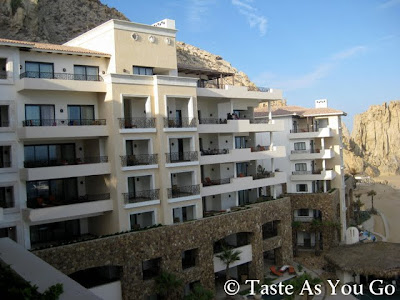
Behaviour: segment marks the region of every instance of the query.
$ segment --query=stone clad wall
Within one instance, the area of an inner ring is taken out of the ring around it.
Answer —
[[[338,213],[338,206],[340,202],[340,197],[339,190],[336,190],[330,193],[297,194],[290,194],[291,203],[292,207],[292,216],[294,215],[294,211],[298,209],[313,209],[320,210],[322,215],[322,222],[331,222],[335,223],[340,224],[340,216]],[[339,244],[339,240],[338,229],[334,228],[324,228],[322,232],[323,236],[323,249],[327,250],[330,248]],[[305,229],[307,230],[310,224],[304,223]]]
[[[213,246],[215,242],[231,234],[242,232],[251,233],[251,240],[253,259],[249,266],[249,279],[263,278],[263,250],[268,244],[268,240],[262,241],[262,224],[279,219],[280,223],[278,230],[282,244],[278,257],[278,264],[285,264],[292,261],[291,226],[291,219],[290,198],[283,198],[277,200],[250,205],[247,209],[184,223],[150,229],[145,231],[134,232],[36,251],[35,254],[59,270],[68,275],[80,270],[107,265],[116,265],[124,267],[121,282],[124,299],[136,299],[140,295],[147,295],[154,294],[155,285],[154,280],[142,281],[142,261],[161,257],[161,269],[176,274],[187,283],[199,280],[206,289],[214,290],[215,282],[213,259]],[[181,251],[198,248],[197,266],[186,270],[182,270]],[[276,238],[271,238],[271,244],[279,246],[276,242]]]

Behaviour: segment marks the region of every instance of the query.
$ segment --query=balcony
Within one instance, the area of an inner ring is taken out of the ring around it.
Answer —
[[[276,120],[254,119],[225,120],[219,119],[201,119],[198,128],[198,133],[221,133],[260,132],[268,132],[283,131],[284,127],[284,124],[282,120]]]
[[[167,165],[167,167],[171,167],[173,166],[177,167],[180,166],[184,166],[197,165],[198,163],[198,152],[196,151],[190,151],[186,152],[176,152],[166,153],[166,163],[171,165]]]
[[[27,120],[23,121],[23,127],[17,129],[19,138],[22,139],[30,139],[69,138],[97,137],[108,136],[108,133],[105,119],[82,120],[62,119],[42,119],[40,120]]]
[[[120,132],[122,133],[143,132],[156,132],[156,119],[154,118],[119,118]]]
[[[20,169],[20,175],[22,180],[32,181],[36,180],[64,178],[77,177],[96,175],[102,175],[111,173],[110,165],[107,156],[100,156],[98,157],[93,157],[70,159],[43,160],[29,161],[24,161],[24,169]]]
[[[334,157],[335,155],[334,151],[331,149],[314,150],[308,149],[310,150],[293,150],[291,151],[290,160],[305,160],[324,159],[330,159]]]
[[[328,180],[332,180],[336,177],[336,173],[332,170],[324,170],[320,171],[313,171],[315,172],[309,171],[296,171],[292,172],[291,179],[293,181],[307,181]]]
[[[230,178],[229,183],[219,184],[212,184],[212,179],[210,183],[206,181],[206,185],[203,184],[201,191],[201,195],[202,197],[232,192],[251,189],[256,188],[267,186],[282,184],[286,182],[286,174],[283,172],[276,172],[263,175],[259,175],[249,176]]]
[[[323,138],[332,137],[333,135],[331,129],[327,127],[323,128],[316,128],[313,126],[308,126],[310,127],[299,128],[293,129],[291,130],[289,136],[288,134],[289,139],[306,139],[319,138]]]
[[[168,195],[168,199],[179,198],[185,197],[184,198],[192,196],[200,195],[200,186],[198,183],[197,185],[181,186],[176,186],[167,189]]]
[[[20,80],[16,81],[17,91],[30,90],[42,90],[65,91],[95,92],[99,92],[106,93],[106,85],[103,81],[103,78],[99,75],[86,75],[62,73],[55,73],[33,72],[30,71],[20,74]]]
[[[286,151],[284,146],[275,146],[271,148],[268,146],[262,146],[258,147],[255,147],[239,149],[206,150],[201,151],[200,162],[201,165],[226,163],[233,162],[238,162],[243,161],[244,157],[248,160],[260,160],[272,158],[278,158],[286,156]]]
[[[0,80],[4,80],[7,79],[8,75],[7,77],[7,71],[4,71],[0,70]]]
[[[231,269],[232,268],[237,266],[240,265],[251,262],[253,257],[252,252],[252,246],[253,245],[249,244],[244,246],[233,248],[233,250],[238,251],[240,251],[240,259],[230,264]],[[215,253],[213,259],[214,273],[222,271],[226,269],[226,265],[217,257],[222,253]]]
[[[178,131],[197,131],[197,119],[195,118],[183,117],[178,119],[164,118],[164,130],[165,132]]]
[[[153,189],[149,190],[139,191],[127,193],[123,193],[124,202],[125,204],[125,208],[139,207],[142,206],[159,204],[160,202],[159,189]]]
[[[73,218],[79,218],[91,216],[100,215],[108,211],[113,211],[113,204],[109,193],[103,194],[81,196],[76,199],[71,199],[65,200],[52,198],[39,200],[37,199],[29,199],[27,205],[28,208],[21,210],[25,221],[32,223],[41,222],[52,222],[66,220]]]
[[[158,168],[158,154],[140,154],[136,155],[132,155],[120,156],[121,160],[121,164],[124,170],[148,169],[151,168]]]
[[[281,90],[262,87],[252,86],[238,86],[223,84],[218,84],[214,81],[210,81],[206,82],[199,81],[197,91],[197,95],[200,97],[206,97],[238,99],[273,100],[281,100],[283,96]]]

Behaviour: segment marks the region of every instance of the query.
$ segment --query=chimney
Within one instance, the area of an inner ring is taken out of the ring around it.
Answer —
[[[327,108],[328,106],[328,100],[326,99],[318,99],[316,100],[315,101],[315,108]]]
[[[153,24],[151,25],[157,27],[162,27],[171,29],[175,29],[175,20],[169,19],[164,19],[160,21]]]

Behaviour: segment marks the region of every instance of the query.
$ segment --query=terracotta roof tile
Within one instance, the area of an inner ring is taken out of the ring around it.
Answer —
[[[80,54],[97,55],[106,56],[110,56],[110,54],[105,53],[87,49],[79,47],[77,47],[62,45],[43,43],[30,42],[26,41],[12,40],[0,38],[0,44],[14,44],[17,46],[22,45],[32,49],[33,50],[45,50],[59,52],[63,52]]]
[[[330,108],[306,108],[298,106],[281,106],[283,107],[272,108],[272,115],[278,116],[281,115],[296,115],[306,117],[306,116],[325,115],[330,115],[335,114],[340,115],[345,114],[345,112],[338,110]],[[268,116],[268,107],[259,107],[254,110],[254,116],[259,117]]]

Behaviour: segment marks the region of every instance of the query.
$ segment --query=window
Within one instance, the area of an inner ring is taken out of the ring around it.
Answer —
[[[91,125],[95,118],[94,117],[94,106],[92,105],[68,105],[68,113],[69,125]]]
[[[153,75],[153,68],[149,67],[143,67],[137,66],[133,66],[133,74],[140,75]]]
[[[49,242],[60,241],[71,240],[79,236],[80,236],[80,220],[78,219],[72,220],[45,224],[32,226],[30,228],[30,236],[31,244],[34,245],[38,243],[44,243]]]
[[[0,127],[8,127],[10,126],[9,121],[9,106],[7,105],[0,105]],[[1,73],[0,75],[1,77]]]
[[[304,142],[298,142],[294,143],[294,150],[306,150],[306,143]]]
[[[154,258],[156,259],[147,260],[142,262],[142,272],[143,280],[146,280],[151,279],[158,276],[160,272],[161,258]]]
[[[7,63],[7,59],[5,58],[0,58],[0,79],[7,79],[7,71],[6,67]]]
[[[299,209],[298,212],[298,216],[308,217],[309,215],[309,210],[307,209]]]
[[[178,223],[187,221],[192,220],[195,218],[194,213],[195,213],[194,209],[194,205],[192,206],[181,207],[175,208],[173,210],[173,217],[174,223]]]
[[[26,168],[39,167],[52,166],[72,164],[76,164],[75,155],[75,144],[55,144],[53,145],[33,145],[24,147],[24,155],[25,159],[24,166]]]
[[[187,250],[182,252],[182,269],[184,269],[184,270],[195,266],[196,264],[197,252],[199,251],[196,249],[190,249],[192,250]]]
[[[11,186],[7,187],[0,187],[0,207],[5,208],[3,209],[9,208],[13,208],[14,206],[14,204],[13,187]]]
[[[55,109],[54,105],[25,105],[25,126],[53,126],[55,121]]]
[[[74,66],[74,79],[77,80],[95,81],[99,81],[99,67],[95,66],[75,65]]]
[[[27,198],[27,206],[30,208],[38,208],[46,206],[58,205],[62,205],[80,201],[78,200],[77,178],[67,178],[65,179],[47,180],[35,181],[31,181],[26,183]]]
[[[7,237],[15,241],[17,241],[16,236],[16,227],[7,227],[3,228],[0,228],[0,238]]]
[[[0,168],[10,168],[11,166],[11,146],[0,146]]]
[[[26,62],[25,65],[25,69],[26,77],[31,78],[53,78],[54,76],[54,67],[53,63],[32,62]]]
[[[307,164],[305,163],[296,163],[295,166],[295,170],[296,172],[303,171],[307,171]]]
[[[235,149],[241,149],[246,148],[246,137],[242,136],[236,136],[235,139]]]
[[[308,191],[308,187],[307,184],[297,184],[296,187],[297,192],[306,192]]]

